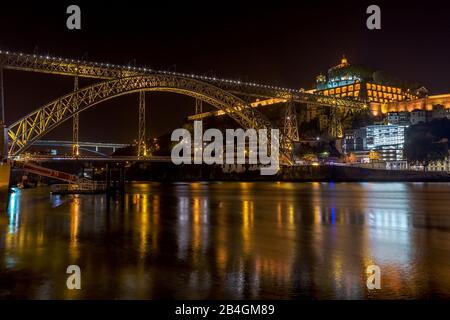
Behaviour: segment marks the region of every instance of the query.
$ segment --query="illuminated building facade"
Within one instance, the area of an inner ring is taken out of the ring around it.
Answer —
[[[409,125],[410,123],[410,113],[405,111],[400,111],[402,112],[389,112],[387,115],[386,120],[387,118],[387,123],[391,125]]]
[[[445,160],[435,161],[431,162],[428,166],[427,170],[430,171],[438,171],[443,172],[441,171],[449,172],[450,170],[450,153],[449,156],[444,159]]]
[[[343,142],[343,151],[348,154],[354,151],[363,151],[367,149],[366,145],[367,139],[367,131],[365,127],[360,128],[352,130],[347,130],[344,135]]]
[[[377,151],[380,156],[380,160],[387,161],[400,161],[404,159],[403,150],[405,139],[405,133],[407,126],[399,125],[374,125],[352,130],[348,130],[345,134],[343,141],[343,151],[347,154],[353,153],[354,154],[373,151]]]
[[[371,126],[366,126],[366,148],[369,150],[375,150],[379,152],[382,160],[387,161],[398,161],[404,159],[403,153],[403,149],[405,140],[405,133],[407,126],[395,125],[375,125]]]
[[[317,84],[315,92],[320,93],[324,95],[328,95],[340,97],[354,97],[364,99],[370,102],[382,103],[395,102],[400,102],[418,98],[420,93],[410,88],[406,88],[393,84],[396,82],[379,72],[375,72],[368,68],[349,64],[347,59],[344,55],[340,64],[329,69],[327,75],[320,74],[316,79]]]
[[[387,104],[384,110],[379,110],[384,113],[391,112],[401,112],[403,111],[410,112],[414,110],[425,110],[430,111],[434,110],[437,105],[442,106],[446,110],[450,110],[450,94],[443,94],[439,95],[432,95],[422,98],[408,101],[396,102],[395,101]]]

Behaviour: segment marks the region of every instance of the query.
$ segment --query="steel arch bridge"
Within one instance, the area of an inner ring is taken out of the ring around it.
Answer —
[[[8,127],[8,135],[10,144],[8,152],[10,157],[16,157],[32,145],[32,143],[77,114],[97,104],[119,96],[136,92],[149,91],[172,92],[190,96],[205,102],[223,111],[235,120],[244,128],[263,129],[268,129],[272,127],[271,123],[266,117],[243,100],[235,95],[206,82],[174,75],[151,74],[145,75],[132,76],[105,81],[86,87],[65,95],[47,104],[19,120]]]
[[[146,156],[145,136],[145,91],[163,91],[179,93],[196,98],[196,115],[198,104],[201,111],[201,100],[217,108],[237,121],[242,127],[256,129],[273,127],[269,120],[250,105],[264,99],[284,101],[286,108],[280,141],[280,159],[291,164],[292,146],[299,138],[295,104],[303,104],[308,109],[318,107],[330,107],[330,135],[339,136],[342,116],[348,113],[357,112],[367,108],[367,101],[350,98],[342,98],[306,92],[302,89],[294,89],[195,74],[180,73],[126,65],[119,65],[58,57],[47,55],[30,54],[0,50],[0,110],[4,110],[3,87],[3,69],[69,76],[74,77],[74,87],[72,92],[45,105],[11,125],[7,130],[9,141],[0,140],[0,158],[17,157],[35,141],[68,119],[73,118],[73,157],[78,157],[79,143],[79,113],[92,106],[118,96],[134,92],[140,92],[139,98],[138,157]],[[80,89],[78,85],[78,78],[96,78],[102,82]],[[0,112],[0,128],[5,128],[3,112]],[[9,143],[8,151],[2,147]]]

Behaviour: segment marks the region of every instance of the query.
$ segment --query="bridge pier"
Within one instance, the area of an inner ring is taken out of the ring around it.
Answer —
[[[105,171],[106,177],[106,192],[108,196],[118,194],[123,195],[125,191],[125,168],[124,163],[120,164],[118,168],[113,168],[107,163],[105,168],[106,172]]]
[[[3,66],[0,65],[0,160],[3,161],[7,159],[8,157],[8,138],[7,129],[5,125],[5,121],[4,98],[4,93],[3,70]]]
[[[73,147],[72,154],[75,158],[79,156],[79,113],[74,113],[73,120]],[[74,76],[74,91],[76,91],[79,89],[78,76]],[[78,111],[78,101],[74,101],[74,106],[73,104],[74,112]]]
[[[111,173],[109,164],[107,163],[105,167],[105,171],[106,177],[105,176],[106,184],[106,191],[107,195],[109,195],[111,191]]]
[[[5,125],[4,100],[4,94],[3,71],[3,66],[0,65],[0,210],[6,210],[8,203],[9,190],[10,186],[11,169],[11,165],[8,159],[8,136],[7,129]]]
[[[146,147],[145,117],[146,113],[145,108],[146,107],[145,102],[145,91],[140,91],[139,94],[139,109],[138,140],[138,155],[139,157],[143,157],[147,156]]]
[[[282,147],[291,159],[289,159],[293,164],[294,160],[294,143],[299,141],[299,135],[298,128],[297,115],[295,103],[292,99],[286,102],[286,109],[284,119],[283,130]]]

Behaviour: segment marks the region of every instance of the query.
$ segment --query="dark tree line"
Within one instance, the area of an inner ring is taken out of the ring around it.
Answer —
[[[431,122],[417,124],[409,127],[406,132],[404,151],[406,159],[412,164],[423,165],[425,170],[429,163],[436,161],[444,160],[449,155],[448,152],[449,148],[448,143],[450,139],[450,120],[445,118],[431,121]]]

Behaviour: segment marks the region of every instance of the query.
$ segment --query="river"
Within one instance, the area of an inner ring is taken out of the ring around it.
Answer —
[[[111,199],[108,205],[106,195],[51,195],[46,187],[16,191],[10,195],[8,210],[0,213],[0,298],[53,299],[380,299],[450,298],[450,183],[344,183],[217,182],[213,183],[132,183],[123,198]],[[366,285],[366,268],[371,265],[379,265],[381,273],[381,289],[369,290]],[[81,272],[81,290],[67,290],[68,265],[79,265]]]

